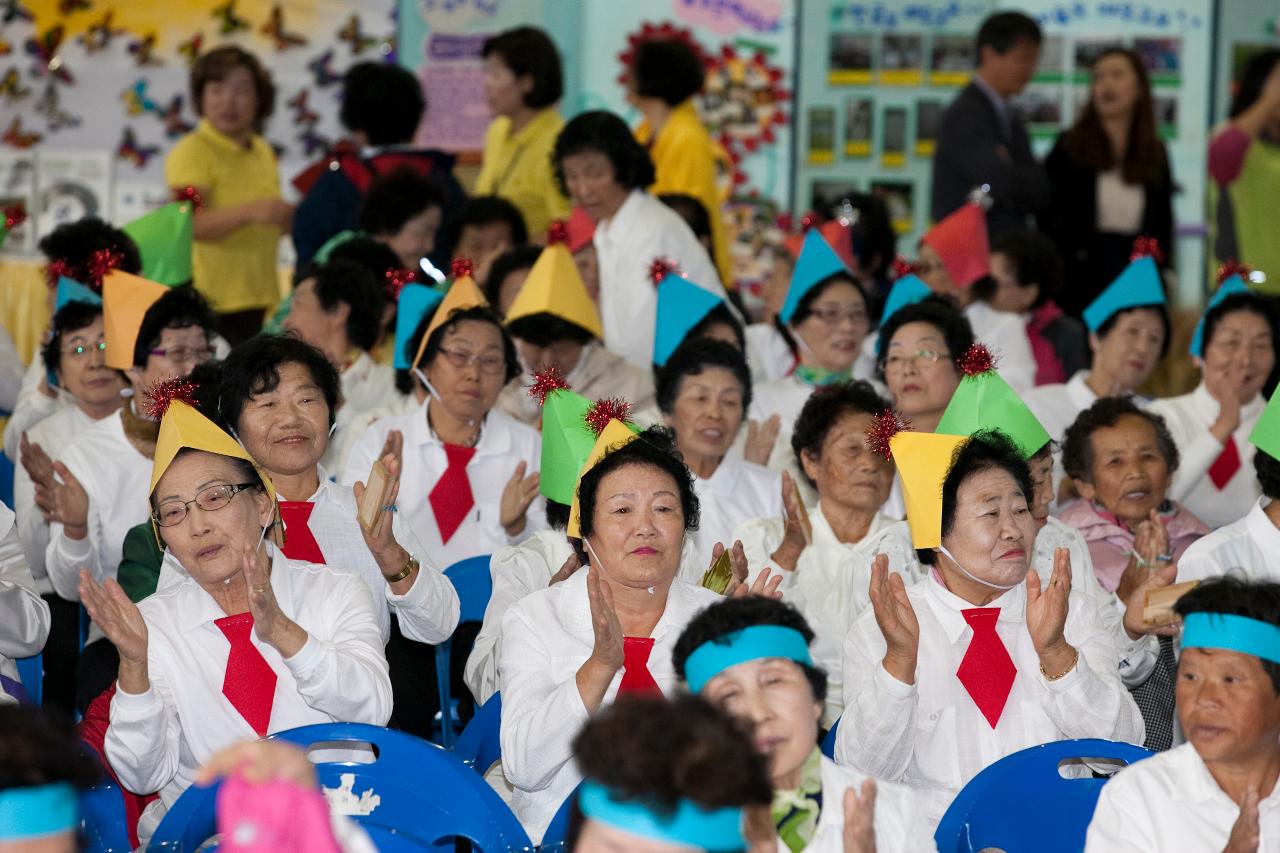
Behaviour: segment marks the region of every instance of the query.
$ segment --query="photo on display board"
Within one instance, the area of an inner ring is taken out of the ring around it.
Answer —
[[[883,122],[883,133],[881,151],[881,166],[888,168],[900,168],[906,164],[906,135],[907,111],[905,107],[895,106],[885,108]]]
[[[828,68],[828,83],[832,85],[864,85],[871,82],[871,75],[873,51],[873,39],[871,34],[838,32],[831,34]]]
[[[1178,85],[1180,81],[1182,40],[1178,38],[1135,38],[1132,47],[1142,60],[1153,85],[1162,86]]]
[[[930,50],[929,81],[930,85],[963,85],[968,82],[974,67],[974,40],[971,34],[939,34],[932,37]]]
[[[893,181],[878,180],[870,182],[870,193],[885,203],[895,232],[902,234],[911,232],[914,225],[914,185],[908,181]]]
[[[919,34],[905,34],[887,33],[882,37],[879,70],[879,82],[886,85],[920,85],[923,80],[923,36]]]
[[[1178,131],[1178,114],[1179,110],[1178,95],[1172,92],[1155,92],[1153,96],[1153,104],[1156,120],[1157,130],[1162,139],[1176,139]]]
[[[1055,85],[1031,85],[1011,99],[1011,103],[1021,116],[1027,128],[1028,134],[1034,138],[1050,138],[1056,135],[1063,125],[1062,88]]]
[[[932,156],[934,152],[940,123],[944,107],[941,101],[933,99],[924,99],[916,102],[915,109],[915,125],[916,129],[914,151],[917,156],[926,157]]]
[[[835,122],[835,109],[830,107],[811,107],[808,112],[809,139],[808,144],[808,163],[815,165],[831,164],[835,159],[835,137],[836,133]]]
[[[1107,50],[1125,46],[1123,41],[1112,36],[1100,36],[1080,38],[1076,39],[1073,46],[1074,78],[1076,83],[1086,83],[1090,81],[1092,65],[1098,56]]]
[[[857,191],[856,186],[848,180],[828,179],[819,179],[812,182],[811,188],[809,209],[824,216],[831,216],[834,210],[840,206],[844,200],[853,196]]]
[[[1060,35],[1051,35],[1045,37],[1042,42],[1033,81],[1038,82],[1060,82],[1065,78],[1066,66],[1065,41],[1064,37]]]
[[[870,97],[849,97],[845,103],[845,138],[844,153],[847,158],[865,158],[870,156],[872,145],[874,103]]]

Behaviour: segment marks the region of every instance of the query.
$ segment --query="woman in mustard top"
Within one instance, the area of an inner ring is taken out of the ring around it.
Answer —
[[[481,48],[485,63],[485,91],[488,104],[495,117],[486,131],[482,165],[475,187],[475,195],[496,195],[508,200],[521,212],[529,233],[540,241],[552,220],[567,218],[570,208],[554,177],[550,156],[564,122],[556,108],[564,90],[560,57],[551,39],[540,29],[523,26],[499,34],[487,40]]]
[[[280,236],[289,230],[294,206],[281,200],[276,157],[260,132],[274,105],[274,85],[258,58],[238,47],[223,45],[199,57],[191,72],[191,92],[200,120],[196,128],[178,141],[165,162],[166,183],[176,190],[190,185],[198,188],[204,203],[193,219],[193,278],[196,288],[206,296],[219,318],[219,331],[233,345],[259,331],[266,311],[279,299],[276,257]]]
[[[711,221],[713,253],[712,258],[725,287],[731,287],[732,273],[722,211],[723,198],[716,181],[716,164],[720,147],[711,137],[699,117],[691,98],[703,87],[705,71],[700,59],[687,45],[680,41],[655,39],[636,46],[628,77],[627,100],[643,114],[643,120],[635,131],[636,140],[648,148],[658,177],[649,191],[655,195],[677,193],[693,196],[704,206]]]

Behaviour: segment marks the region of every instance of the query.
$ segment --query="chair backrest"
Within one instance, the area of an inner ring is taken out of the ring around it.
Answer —
[[[490,555],[482,555],[461,560],[448,567],[444,573],[454,585],[460,600],[460,615],[459,622],[482,621],[492,590],[492,581],[490,571]]]
[[[466,764],[482,775],[501,757],[500,729],[501,713],[501,693],[496,693],[479,708],[459,736],[453,750],[454,754]]]
[[[553,817],[543,837],[540,845],[541,849],[553,849],[555,845],[564,843],[567,838],[572,807],[577,797],[580,788],[576,788],[567,796]]]
[[[840,717],[834,723],[823,740],[821,746],[821,751],[824,756],[833,761],[835,760],[834,754],[838,730],[840,723]]]
[[[98,853],[127,853],[134,848],[130,842],[123,793],[115,783],[109,780],[104,780],[91,788],[80,793],[79,800],[82,833],[87,843],[86,849]]]
[[[16,664],[21,684],[34,705],[38,706],[42,705],[43,665],[42,653],[31,657],[17,659]]]
[[[1063,740],[1030,748],[1008,755],[984,769],[961,790],[944,815],[934,836],[939,853],[974,853],[990,846],[1012,853],[1062,853],[1083,851],[1087,828],[1106,778],[1063,778],[1058,765],[1067,759],[1104,759],[1128,765],[1153,754],[1143,747],[1100,739]]]
[[[478,775],[450,753],[411,735],[365,724],[337,723],[306,726],[270,735],[272,739],[290,742],[305,748],[323,743],[327,751],[335,743],[371,746],[377,755],[373,763],[323,762],[315,764],[320,783],[329,792],[341,791],[368,804],[378,798],[367,814],[354,814],[350,817],[362,826],[380,851],[416,851],[436,849],[439,842],[456,837],[468,839],[477,850],[493,852],[532,847],[512,812]],[[153,838],[153,842],[180,842],[184,849],[194,850],[216,832],[216,787],[200,788],[189,787],[164,817]]]

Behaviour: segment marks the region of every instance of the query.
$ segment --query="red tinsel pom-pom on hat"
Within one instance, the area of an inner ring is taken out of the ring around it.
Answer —
[[[996,358],[983,344],[974,342],[956,361],[957,366],[965,376],[975,376],[995,370]]]
[[[1137,260],[1144,257],[1152,257],[1159,265],[1163,260],[1163,253],[1157,239],[1149,236],[1140,236],[1135,239],[1131,252],[1130,261]]]
[[[453,260],[451,267],[451,275],[454,280],[472,276],[474,269],[474,265],[471,259],[467,258],[458,258]]]
[[[586,412],[585,419],[588,427],[598,436],[612,420],[627,421],[631,411],[631,403],[618,398],[604,398],[595,402]]]
[[[677,266],[674,261],[666,258],[656,258],[650,263],[649,275],[654,285],[659,284],[668,274],[677,273]]]
[[[146,412],[151,418],[158,420],[162,418],[173,401],[179,400],[198,409],[195,399],[196,384],[185,378],[172,378],[155,384],[146,391],[144,404]]]
[[[547,396],[555,390],[567,390],[571,387],[561,374],[558,368],[553,366],[535,374],[533,382],[528,389],[529,396],[537,401],[540,406],[545,405]]]
[[[882,454],[886,460],[891,459],[891,453],[890,440],[898,433],[909,429],[909,423],[903,419],[893,409],[887,409],[874,416],[866,434],[867,445],[874,452]]]
[[[1233,259],[1226,262],[1219,267],[1216,274],[1216,280],[1218,285],[1222,285],[1226,280],[1234,276],[1238,276],[1246,283],[1250,281],[1250,276],[1253,271],[1252,267],[1237,260]]]

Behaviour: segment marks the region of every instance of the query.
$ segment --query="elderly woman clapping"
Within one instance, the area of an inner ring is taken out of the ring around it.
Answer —
[[[677,685],[670,652],[681,630],[697,611],[720,598],[716,593],[677,579],[684,533],[697,526],[698,506],[690,472],[674,454],[669,432],[655,427],[636,435],[619,420],[611,420],[601,433],[579,482],[568,529],[587,570],[526,597],[506,611],[502,624],[499,670],[504,705],[501,733],[504,772],[515,789],[511,806],[532,838],[540,838],[559,806],[582,778],[572,762],[571,739],[586,720],[621,693],[671,693]],[[768,583],[766,570],[757,579],[753,591],[773,592],[780,578]],[[733,558],[737,577],[746,577],[745,559],[738,548]]]
[[[138,823],[144,842],[208,757],[234,742],[311,723],[349,721],[384,725],[391,711],[391,691],[378,623],[368,588],[354,574],[288,559],[263,539],[277,519],[273,488],[234,439],[183,401],[173,401],[162,419],[152,478],[152,517],[162,543],[188,576],[134,606],[114,579],[101,586],[86,572],[82,573],[79,592],[90,615],[119,651],[120,665],[104,752],[123,786],[136,793],[161,792]]]
[[[907,588],[882,555],[873,563],[870,594],[872,606],[855,621],[846,637],[843,682],[845,709],[837,740],[836,759],[885,781],[902,781],[918,790],[923,820],[934,827],[957,791],[989,763],[1026,747],[1065,738],[1099,738],[1141,743],[1143,720],[1119,678],[1114,638],[1093,607],[1072,592],[1069,552],[1059,548],[1047,586],[1029,565],[1036,532],[1027,501],[1032,490],[1027,466],[1015,444],[995,431],[960,437],[899,431],[888,440],[902,479],[913,543],[933,573]]]

